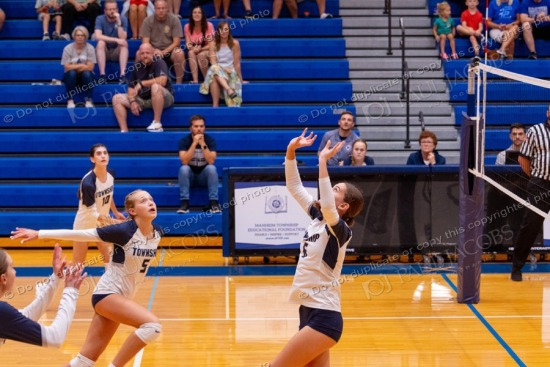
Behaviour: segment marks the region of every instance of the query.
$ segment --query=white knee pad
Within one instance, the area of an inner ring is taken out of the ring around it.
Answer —
[[[95,363],[95,362],[85,357],[80,354],[79,354],[74,358],[69,362],[69,363],[71,367],[93,367]]]
[[[158,323],[144,323],[134,332],[144,343],[148,344],[154,341],[159,337],[162,330],[162,325]]]

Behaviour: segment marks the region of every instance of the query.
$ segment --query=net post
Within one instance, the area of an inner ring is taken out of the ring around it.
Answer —
[[[467,112],[468,116],[473,117],[471,116],[476,116],[476,102],[475,83],[475,79],[477,67],[480,61],[480,57],[474,57],[470,63],[468,67],[468,78],[467,101]]]
[[[469,116],[463,115],[461,134],[461,149],[459,175],[459,225],[460,231],[458,239],[458,264],[457,271],[458,279],[457,302],[462,303],[478,303],[480,299],[481,258],[483,249],[483,225],[480,225],[484,212],[483,201],[484,203],[484,180],[470,173],[468,169],[475,168],[475,164],[479,157],[479,153],[475,148],[481,138],[482,129],[477,128],[484,123],[478,119],[473,119]]]

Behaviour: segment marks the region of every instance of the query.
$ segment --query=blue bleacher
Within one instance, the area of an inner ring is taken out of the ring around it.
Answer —
[[[486,97],[488,102],[541,102],[548,101],[550,96],[550,91],[543,91],[543,88],[519,82],[513,82],[503,81],[501,82],[493,82],[487,89]],[[467,81],[458,81],[453,83],[452,87],[449,91],[451,102],[465,102],[467,94]]]
[[[488,65],[500,69],[536,78],[547,78],[549,74],[548,70],[550,69],[550,60],[544,59],[536,60],[527,60],[517,59],[512,61],[506,60],[500,60],[488,61]],[[444,75],[447,79],[467,79],[468,73],[468,67],[470,60],[454,60],[445,64]],[[487,74],[488,79],[500,79],[500,77],[491,73]]]
[[[508,126],[513,123],[522,123],[526,125],[531,125],[535,123],[543,122],[548,106],[547,104],[529,104],[488,105],[486,112],[487,116],[486,121],[486,126]],[[461,125],[462,121],[462,115],[467,109],[465,105],[456,105],[454,108],[456,125]]]
[[[29,19],[36,18],[35,5],[37,1],[31,0],[0,0],[0,6],[6,13],[9,19]],[[272,0],[252,0],[251,5],[252,11],[256,19],[247,20],[249,24],[259,19],[270,18],[273,4]],[[298,13],[300,17],[305,17],[305,12],[309,12],[309,18],[319,17],[318,9],[315,0],[306,0],[298,3]],[[244,7],[241,1],[232,0],[229,9],[229,15],[234,18],[241,18],[245,16]],[[337,17],[339,14],[339,0],[326,0],[326,11]],[[183,0],[180,12],[183,18],[188,18],[190,13],[191,0]],[[213,5],[213,1],[202,5],[204,12],[207,17],[211,17],[215,14]],[[284,5],[281,14],[281,18],[288,17],[288,12]],[[118,1],[120,10],[122,6],[123,1]]]
[[[232,1],[230,26],[235,37],[241,41],[243,77],[251,83],[243,85],[243,106],[239,108],[211,108],[211,97],[198,94],[198,85],[184,84],[174,85],[176,106],[163,111],[164,134],[150,134],[143,130],[152,120],[152,110],[144,111],[139,117],[129,116],[128,121],[132,133],[120,134],[110,103],[113,94],[126,91],[126,87],[113,84],[99,86],[94,89],[95,108],[66,110],[65,86],[46,85],[52,79],[62,79],[60,58],[67,41],[41,41],[41,23],[35,19],[34,0],[13,1],[0,0],[0,7],[6,12],[8,19],[0,36],[0,66],[5,71],[0,78],[0,116],[3,129],[0,140],[0,235],[6,236],[16,225],[37,228],[71,228],[77,204],[76,192],[80,179],[92,167],[86,153],[92,144],[101,142],[107,145],[111,154],[110,168],[116,172],[115,198],[120,209],[123,196],[134,189],[142,188],[151,192],[159,207],[157,223],[166,229],[169,235],[205,234],[218,236],[222,232],[221,215],[204,215],[199,209],[209,201],[206,188],[193,189],[190,202],[198,211],[183,215],[175,214],[179,201],[177,174],[180,164],[177,152],[179,139],[188,133],[188,118],[197,113],[205,116],[209,132],[218,142],[217,168],[220,175],[227,167],[282,167],[287,141],[308,126],[320,135],[335,126],[342,107],[355,112],[355,107],[338,105],[338,101],[351,100],[352,93],[341,18],[319,20],[315,0],[305,0],[299,4],[300,19],[271,19],[272,0],[253,0],[252,5],[256,19],[239,19],[244,13],[241,1]],[[317,166],[316,145],[300,151],[297,158],[308,166]],[[327,11],[338,16],[338,0],[327,0]],[[129,40],[130,60],[139,46],[139,41]],[[188,17],[190,1],[184,0],[181,11],[183,18]],[[107,74],[118,73],[118,64],[107,64]],[[204,5],[206,15],[213,15],[213,5]],[[220,203],[227,203],[220,183]],[[310,12],[309,19],[303,17],[306,11]],[[288,15],[284,9],[281,17]]]

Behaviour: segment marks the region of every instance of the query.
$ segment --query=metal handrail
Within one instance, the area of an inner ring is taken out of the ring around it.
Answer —
[[[401,30],[401,36],[400,45],[401,51],[402,73],[402,78],[404,78],[405,70],[405,30],[403,18],[399,18],[399,22]],[[405,83],[402,83],[402,87],[400,97],[401,99],[405,99]]]
[[[391,11],[392,6],[391,4],[391,0],[385,0],[385,5],[383,14],[387,14],[388,22],[388,46],[387,55],[393,55],[392,48],[392,31],[391,18],[392,20]]]
[[[406,99],[406,132],[405,143],[404,147],[407,149],[411,149],[410,132],[410,77],[408,65],[405,60],[403,66],[404,70],[402,83],[406,85],[405,93]]]

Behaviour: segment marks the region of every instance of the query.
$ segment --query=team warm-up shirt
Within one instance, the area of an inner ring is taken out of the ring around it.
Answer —
[[[160,227],[154,225],[154,238],[148,239],[141,233],[135,221],[131,220],[126,222],[95,229],[68,231],[70,230],[39,230],[39,238],[45,238],[86,242],[93,241],[97,242],[102,241],[114,244],[113,254],[110,262],[95,288],[94,294],[120,294],[132,298],[145,277],[149,267],[155,258],[159,242],[163,233]]]
[[[41,325],[37,321],[44,313],[51,302],[56,290],[62,281],[54,274],[36,285],[36,295],[34,300],[28,306],[21,310],[18,310],[6,302],[0,301],[0,345],[4,344],[6,339],[46,347],[59,347],[65,339],[75,312],[79,291],[71,287],[65,287],[61,298],[56,316],[53,322],[49,325]]]
[[[312,205],[315,201],[302,186],[295,160],[287,160],[285,162],[285,174],[287,181],[287,188],[303,209],[307,211],[312,220],[306,231],[300,245],[300,255],[289,297],[291,301],[308,307],[341,312],[341,293],[339,280],[345,256],[347,246],[351,239],[352,231],[340,217],[335,225],[329,226],[318,208]],[[329,178],[319,179],[320,192],[323,201],[323,193],[333,193]]]
[[[79,206],[73,226],[74,229],[84,229],[95,228],[98,216],[103,215],[108,216],[110,211],[111,202],[114,194],[114,176],[108,171],[107,178],[105,182],[101,182],[92,169],[82,178],[79,190]]]

